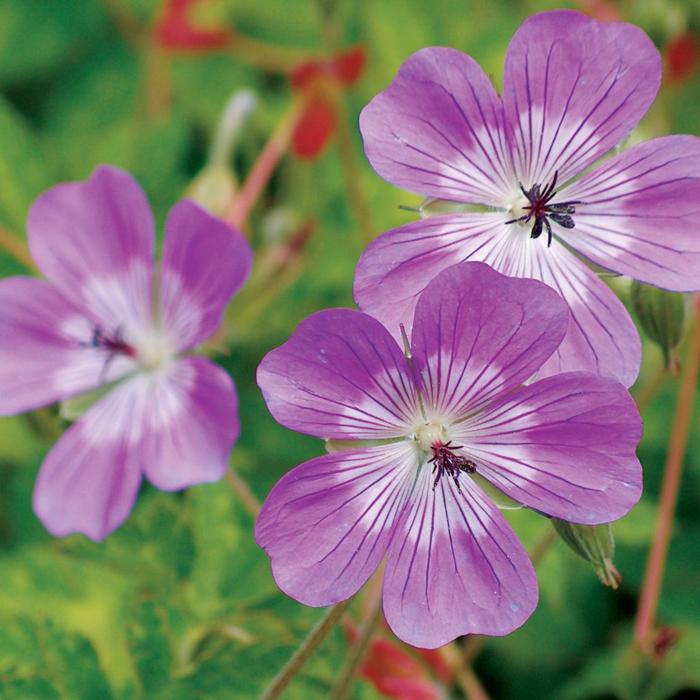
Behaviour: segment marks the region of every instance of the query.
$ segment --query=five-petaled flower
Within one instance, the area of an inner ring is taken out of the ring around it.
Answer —
[[[531,562],[504,517],[479,484],[483,478],[521,504],[575,523],[604,523],[623,516],[640,497],[642,471],[634,452],[641,434],[641,419],[627,390],[616,380],[585,372],[561,373],[524,386],[563,341],[569,320],[568,306],[555,291],[539,281],[505,277],[482,263],[468,262],[449,267],[430,282],[417,301],[408,358],[382,323],[360,311],[341,309],[322,311],[303,321],[288,341],[262,359],[257,379],[273,417],[288,428],[330,440],[331,453],[300,465],[284,476],[269,494],[256,525],[256,540],[270,555],[274,577],[283,591],[308,606],[325,606],[352,596],[386,557],[383,591],[384,613],[391,628],[400,639],[419,647],[437,647],[465,633],[506,634],[523,623],[537,604],[537,582]]]
[[[398,186],[432,198],[477,205],[470,211],[440,215],[399,227],[380,236],[365,252],[356,271],[355,298],[361,309],[375,316],[397,335],[400,321],[409,326],[417,297],[435,275],[448,266],[467,259],[486,262],[507,275],[540,279],[559,291],[571,307],[572,319],[566,339],[542,369],[542,376],[563,370],[584,369],[617,378],[629,387],[639,372],[640,346],[638,332],[621,302],[577,254],[609,270],[673,291],[700,290],[700,139],[692,136],[669,136],[636,145],[586,171],[630,132],[651,105],[660,84],[661,65],[658,51],[640,29],[625,23],[601,23],[574,11],[545,12],[527,19],[511,40],[505,61],[502,98],[473,58],[450,48],[426,48],[408,58],[389,87],[373,99],[361,114],[360,125],[368,158],[379,175]]]
[[[171,491],[224,476],[230,450],[239,432],[237,399],[233,382],[225,371],[204,358],[190,356],[190,351],[216,330],[226,303],[248,277],[252,251],[243,237],[187,199],[177,203],[168,216],[160,269],[154,269],[154,223],[148,203],[138,184],[126,173],[103,165],[87,181],[59,184],[40,196],[29,212],[28,230],[30,250],[46,280],[18,276],[0,281],[0,414],[23,412],[97,388],[109,390],[62,436],[43,462],[34,492],[34,510],[50,532],[58,536],[79,532],[99,541],[124,521],[132,507],[143,475],[158,488]],[[153,281],[161,279],[158,292]]]

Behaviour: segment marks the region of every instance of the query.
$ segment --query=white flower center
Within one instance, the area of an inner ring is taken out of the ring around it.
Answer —
[[[139,342],[135,346],[137,360],[145,369],[152,370],[158,370],[168,365],[174,356],[175,350],[166,335],[160,329],[151,329],[139,338]]]
[[[448,435],[446,426],[440,422],[434,420],[421,425],[416,429],[415,438],[417,445],[423,452],[430,453],[432,445],[437,443],[446,444],[450,441]]]
[[[507,206],[507,217],[509,220],[518,219],[531,213],[529,208],[531,204],[529,200],[520,193],[516,198],[512,200]],[[528,223],[521,221],[517,223],[524,227],[532,227],[532,220]]]

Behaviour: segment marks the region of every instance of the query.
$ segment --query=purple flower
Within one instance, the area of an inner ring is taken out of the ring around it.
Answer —
[[[634,452],[641,434],[641,419],[627,390],[615,380],[584,372],[563,373],[522,386],[555,351],[565,335],[569,316],[567,306],[553,290],[538,281],[508,278],[481,263],[462,263],[448,268],[427,285],[417,303],[408,360],[388,330],[370,315],[347,309],[322,311],[303,321],[287,343],[267,354],[260,366],[257,379],[273,417],[288,428],[335,441],[330,449],[344,448],[300,465],[283,477],[267,498],[256,526],[256,539],[271,557],[274,577],[282,590],[306,605],[325,606],[352,596],[386,557],[383,591],[384,616],[398,637],[419,647],[437,647],[464,633],[503,635],[522,625],[537,603],[537,582],[531,562],[507,522],[479,484],[483,478],[520,503],[547,514],[578,523],[603,523],[622,516],[639,500],[642,470]]]
[[[409,324],[418,295],[440,270],[466,259],[484,261],[507,275],[540,279],[559,291],[571,308],[572,320],[566,338],[544,367],[542,375],[581,368],[616,378],[629,387],[638,375],[641,348],[638,333],[621,302],[578,255],[608,269],[672,291],[700,290],[700,139],[692,136],[665,136],[630,148],[585,172],[633,129],[652,103],[661,81],[660,54],[642,30],[626,23],[600,23],[576,12],[563,10],[537,14],[523,23],[512,39],[506,55],[502,98],[473,58],[450,48],[425,48],[405,61],[393,82],[363,110],[360,121],[367,156],[375,170],[390,183],[429,197],[475,205],[471,211],[441,215],[396,228],[379,237],[363,254],[356,273],[355,298],[361,309],[381,320],[397,336],[400,321]]]
[[[154,268],[154,226],[151,212],[141,188],[128,174],[111,167],[98,167],[87,181],[57,185],[39,197],[29,212],[28,233],[31,253],[47,280],[18,276],[0,281],[0,413],[6,415],[29,410],[100,387],[109,390],[60,439],[42,464],[34,494],[34,510],[51,534],[62,536],[77,531],[99,541],[126,520],[135,499],[143,475],[159,489],[174,490],[223,477],[230,449],[239,432],[237,398],[231,376],[208,360],[189,355],[191,350],[216,330],[226,303],[248,277],[252,253],[244,238],[189,200],[180,201],[169,213],[160,268]],[[159,292],[153,281],[159,276]]]

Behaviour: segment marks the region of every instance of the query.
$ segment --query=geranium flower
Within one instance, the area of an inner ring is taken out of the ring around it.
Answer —
[[[303,321],[288,341],[262,359],[257,378],[272,416],[288,428],[330,440],[331,454],[307,461],[284,476],[268,495],[256,525],[255,538],[270,556],[274,578],[284,592],[308,606],[327,606],[352,596],[386,557],[382,604],[388,624],[399,638],[418,647],[436,647],[466,633],[503,635],[523,624],[537,602],[537,580],[528,556],[496,505],[480,486],[483,478],[520,503],[558,518],[580,523],[605,523],[626,514],[641,494],[641,468],[634,452],[641,433],[641,419],[627,390],[616,380],[585,372],[563,373],[522,386],[559,346],[566,332],[569,315],[566,304],[552,289],[538,281],[505,277],[480,262],[452,266],[437,276],[420,295],[415,312],[409,360],[384,325],[369,315],[349,309],[324,310]]]
[[[239,432],[237,398],[231,376],[207,359],[191,356],[190,351],[217,329],[224,307],[249,274],[252,252],[243,237],[190,201],[182,200],[169,212],[160,269],[154,268],[154,225],[148,202],[138,184],[126,173],[111,167],[98,167],[87,181],[59,184],[40,196],[29,211],[28,232],[31,254],[47,280],[19,276],[0,281],[0,414],[7,415],[34,409],[99,387],[107,392],[59,439],[42,464],[34,493],[34,510],[51,534],[61,536],[77,532],[99,541],[124,521],[132,508],[143,475],[159,489],[174,490],[221,478],[226,471],[229,451]]]
[[[362,111],[360,122],[367,156],[377,173],[396,185],[429,197],[481,206],[412,223],[384,233],[366,251],[358,264],[354,292],[360,308],[381,320],[398,337],[400,321],[409,324],[418,295],[441,269],[466,259],[486,262],[505,274],[540,279],[558,290],[571,307],[572,319],[567,337],[543,368],[542,375],[580,368],[612,376],[631,386],[638,374],[641,350],[639,336],[623,304],[578,255],[602,267],[669,290],[684,291],[700,289],[700,139],[692,136],[662,137],[627,149],[587,173],[587,169],[630,133],[652,103],[661,81],[660,53],[641,30],[626,23],[600,23],[572,10],[538,14],[525,21],[512,38],[506,55],[502,98],[473,58],[450,48],[425,48],[406,60],[393,82]]]

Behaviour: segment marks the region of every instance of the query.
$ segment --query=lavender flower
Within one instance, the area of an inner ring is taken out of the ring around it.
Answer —
[[[286,427],[332,441],[333,452],[298,466],[281,479],[268,496],[256,525],[256,540],[270,555],[274,577],[282,590],[306,605],[325,606],[352,596],[386,557],[383,593],[384,616],[398,637],[418,647],[437,647],[465,633],[504,635],[525,622],[537,603],[537,580],[528,556],[494,502],[481,489],[483,478],[522,504],[558,518],[579,523],[602,523],[624,516],[641,495],[641,468],[634,452],[641,434],[641,421],[630,395],[618,381],[583,372],[563,373],[522,386],[556,350],[566,333],[569,315],[566,304],[552,289],[538,281],[505,277],[484,264],[468,262],[449,267],[428,284],[417,302],[408,359],[382,323],[359,311],[339,308],[320,312],[303,321],[287,343],[269,353],[259,367],[258,381],[272,415]]]
[[[524,22],[512,39],[506,56],[502,98],[473,58],[450,48],[425,48],[405,61],[394,81],[363,110],[360,121],[367,156],[378,174],[394,184],[428,197],[477,205],[472,210],[442,215],[396,228],[379,237],[365,252],[356,271],[355,298],[360,308],[381,320],[398,336],[399,321],[409,324],[418,295],[439,271],[464,259],[484,261],[507,275],[540,279],[559,291],[572,309],[572,321],[566,338],[543,368],[542,376],[567,369],[584,369],[615,377],[629,387],[638,376],[641,348],[638,334],[622,303],[576,254],[608,269],[672,291],[700,290],[700,139],[692,136],[668,136],[634,146],[585,172],[633,129],[652,103],[661,81],[660,54],[642,30],[626,23],[600,23],[576,12],[563,10],[537,14]]]
[[[226,470],[229,451],[239,432],[237,398],[231,376],[208,360],[189,355],[189,351],[215,331],[227,302],[248,276],[252,253],[244,238],[189,200],[180,201],[169,213],[160,270],[154,269],[154,229],[152,215],[143,191],[129,175],[112,167],[99,167],[87,181],[57,185],[39,197],[29,212],[28,232],[31,252],[46,280],[18,276],[0,281],[0,413],[6,415],[25,411],[101,387],[107,392],[60,439],[42,464],[34,494],[34,510],[50,532],[59,536],[79,532],[99,541],[124,521],[132,507],[143,475],[158,488],[169,491],[221,478]],[[160,291],[156,297],[154,279],[160,274]]]

